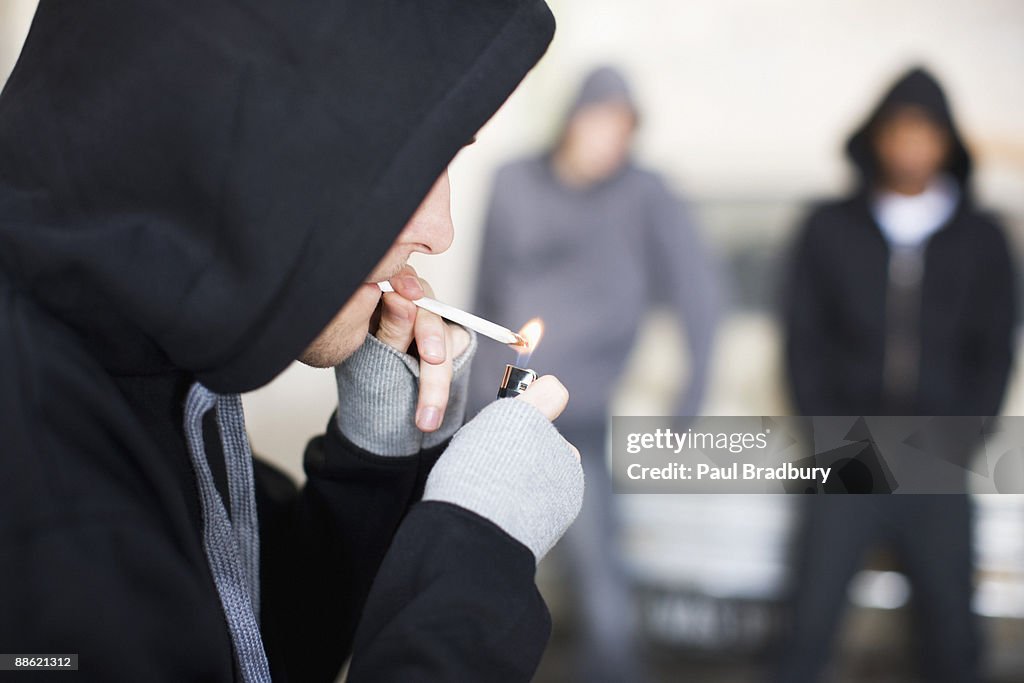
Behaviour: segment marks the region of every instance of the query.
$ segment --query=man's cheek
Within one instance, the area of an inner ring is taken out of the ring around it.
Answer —
[[[381,294],[376,287],[363,285],[356,291],[300,358],[305,363],[319,367],[326,367],[337,364],[357,349],[362,343],[372,323]]]
[[[376,301],[373,296],[368,296],[361,288],[346,304],[331,323],[332,339],[335,344],[350,346],[353,338],[362,339],[368,331],[376,309]]]

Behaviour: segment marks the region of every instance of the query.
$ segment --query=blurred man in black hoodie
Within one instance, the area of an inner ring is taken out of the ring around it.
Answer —
[[[350,681],[529,681],[551,630],[547,611],[534,585],[534,567],[578,513],[583,487],[578,455],[550,424],[566,401],[555,378],[541,378],[522,399],[494,402],[460,430],[474,336],[412,306],[426,286],[403,263],[412,252],[439,253],[452,241],[446,166],[543,54],[554,30],[552,16],[540,0],[459,0],[290,3],[264,0],[231,3],[43,0],[0,107],[0,653],[78,653],[83,681],[333,681],[351,652]],[[307,446],[303,488],[250,456],[238,393],[264,385],[296,358],[321,366],[336,365],[340,404],[325,433]],[[375,283],[386,278],[399,292],[382,297]]]
[[[914,69],[897,81],[848,145],[847,152],[860,173],[860,185],[852,197],[820,207],[811,214],[799,236],[787,294],[787,363],[797,409],[804,415],[995,415],[999,411],[1011,365],[1014,327],[1014,274],[1006,241],[997,223],[976,208],[969,193],[971,162],[939,83],[924,70]],[[881,542],[893,547],[913,584],[925,680],[965,683],[976,680],[979,648],[971,610],[971,517],[967,496],[818,496],[809,501],[799,555],[793,641],[786,652],[779,681],[817,681],[825,664],[848,584],[868,549]]]

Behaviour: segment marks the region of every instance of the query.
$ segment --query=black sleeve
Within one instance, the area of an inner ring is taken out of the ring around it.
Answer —
[[[550,634],[550,615],[534,583],[535,559],[528,549],[489,521],[454,505],[431,501],[417,504],[401,526],[374,583],[358,633],[348,679],[349,683],[461,683],[481,681],[492,683],[531,681]]]
[[[957,396],[962,403],[956,414],[965,415],[997,415],[1001,407],[1013,360],[1016,320],[1015,273],[1009,248],[1001,230],[993,224],[987,224],[988,229],[977,242],[983,246],[973,277],[971,298],[973,315],[967,328],[962,352],[965,356],[962,366],[965,370]]]
[[[384,556],[410,505],[421,497],[426,476],[447,444],[408,457],[383,457],[368,453],[351,444],[338,430],[333,416],[325,435],[312,439],[305,452],[306,485],[299,491],[285,475],[257,461],[257,494],[261,531],[261,628],[274,680],[307,683],[334,681],[351,651],[354,634],[371,585]]]

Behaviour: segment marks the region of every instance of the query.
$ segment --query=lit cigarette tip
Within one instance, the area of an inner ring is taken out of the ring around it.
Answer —
[[[516,336],[521,340],[521,344],[530,350],[534,350],[542,338],[544,330],[544,325],[540,318],[534,318],[524,324]]]

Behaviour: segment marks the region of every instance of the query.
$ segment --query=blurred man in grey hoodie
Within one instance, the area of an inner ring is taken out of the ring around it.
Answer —
[[[647,308],[660,304],[671,306],[684,324],[690,353],[690,378],[675,407],[678,415],[697,413],[706,382],[720,300],[717,273],[684,207],[658,174],[638,167],[629,156],[639,116],[627,82],[617,70],[605,67],[594,70],[586,77],[554,146],[544,153],[510,163],[497,173],[488,213],[475,310],[493,319],[516,322],[539,316],[547,322],[544,339],[530,363],[560,375],[574,399],[558,423],[561,430],[582,452],[589,486],[582,513],[566,543],[583,626],[578,680],[639,681],[633,610],[616,543],[611,485],[605,461],[605,439],[610,398],[620,377]],[[512,360],[503,349],[480,349],[472,375],[474,406],[491,401],[502,365]]]

